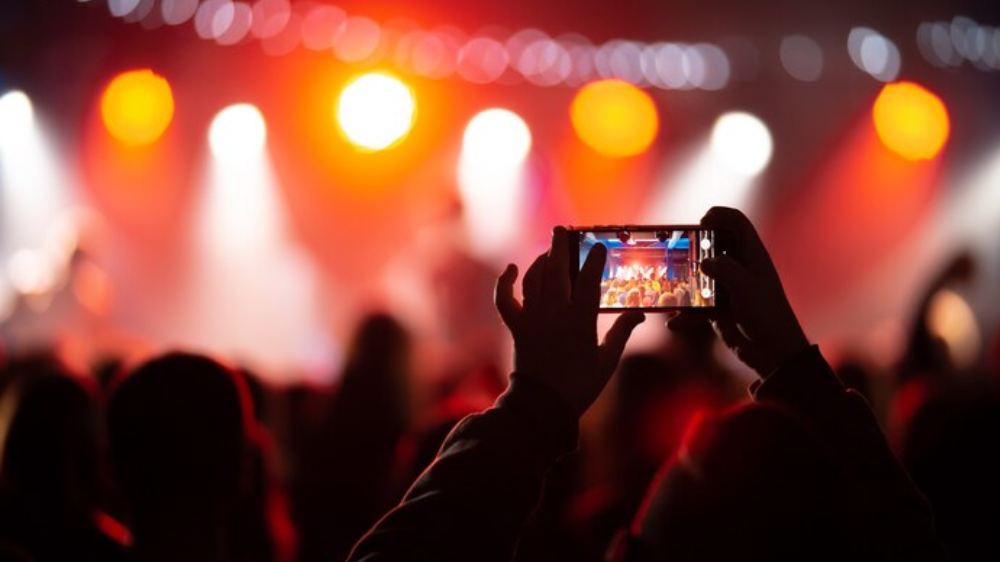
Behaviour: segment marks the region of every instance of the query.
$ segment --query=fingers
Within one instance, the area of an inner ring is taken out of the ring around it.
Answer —
[[[732,349],[746,349],[753,343],[746,336],[731,316],[725,315],[720,315],[717,319],[713,321],[712,326],[725,344]]]
[[[496,308],[500,315],[502,320],[507,327],[514,331],[515,322],[521,310],[521,305],[514,296],[514,285],[517,278],[518,272],[516,265],[512,264],[508,264],[497,280],[494,292],[494,303]]]
[[[750,269],[758,272],[773,271],[773,265],[769,255],[758,233],[749,218],[740,211],[736,209],[725,207],[712,207],[704,216],[701,223],[703,227],[715,230],[727,230],[735,235],[734,247],[732,249],[738,259]]]
[[[568,251],[568,234],[565,228],[557,225],[553,230],[552,243],[548,255],[548,259],[545,269],[544,294],[546,304],[553,307],[560,307],[568,304],[571,290],[569,276]]]
[[[606,259],[607,248],[602,244],[596,244],[589,252],[586,260],[576,280],[573,290],[573,302],[577,303],[586,309],[596,311],[599,306],[601,289],[600,285]]]
[[[748,285],[754,280],[749,271],[734,258],[728,255],[723,255],[701,261],[701,270],[704,274],[720,283],[727,288],[734,299],[741,299],[751,294]]]
[[[600,345],[598,359],[602,372],[609,376],[617,366],[629,338],[635,327],[642,323],[645,319],[645,315],[638,311],[628,311],[619,316],[605,335],[603,343]]]
[[[717,229],[726,229],[732,231],[742,240],[753,240],[758,238],[755,228],[748,218],[740,211],[736,209],[727,207],[716,206],[709,209],[701,220],[701,225],[706,228]]]
[[[691,312],[689,311],[683,311],[678,313],[676,312],[666,321],[666,325],[669,330],[675,332],[687,332],[706,325],[710,321],[710,317],[702,311]]]
[[[772,370],[772,366],[767,364],[762,355],[762,350],[750,340],[736,322],[729,315],[720,315],[713,323],[713,327],[726,346],[734,352],[741,361],[759,373],[763,374]]]
[[[525,274],[522,282],[523,304],[524,307],[536,307],[542,302],[543,294],[543,285],[544,271],[548,258],[547,254],[543,253],[536,258]]]

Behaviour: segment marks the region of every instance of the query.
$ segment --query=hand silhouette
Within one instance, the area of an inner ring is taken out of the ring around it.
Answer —
[[[743,213],[735,209],[723,207],[712,207],[700,222],[704,228],[730,231],[734,236],[734,244],[729,253],[702,262],[702,272],[717,281],[728,293],[728,304],[716,310],[712,319],[713,326],[725,344],[745,363],[765,378],[791,358],[810,345],[786,297],[778,274],[768,253],[751,222]],[[668,322],[671,330],[682,330],[700,318],[694,315],[682,313]]]
[[[600,283],[606,257],[606,249],[602,244],[592,248],[572,287],[569,274],[568,233],[563,227],[555,227],[551,248],[536,259],[525,274],[522,284],[524,303],[518,302],[513,293],[519,270],[511,263],[498,278],[495,291],[495,306],[514,339],[514,370],[521,375],[534,379],[558,394],[581,416],[601,392],[617,365],[632,330],[644,320],[644,314],[631,310],[618,317],[599,346],[596,327],[600,294]]]

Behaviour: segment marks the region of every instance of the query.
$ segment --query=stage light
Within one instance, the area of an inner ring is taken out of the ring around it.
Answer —
[[[574,34],[562,35],[563,42],[571,58],[570,74],[565,81],[565,85],[577,88],[595,79],[594,56],[596,49],[585,37]]]
[[[64,171],[63,160],[56,155],[43,128],[36,118],[30,99],[22,91],[11,91],[0,97],[0,263],[14,252],[28,248],[38,248],[44,246],[46,229],[72,198],[75,191]]]
[[[0,275],[0,323],[5,322],[12,314],[17,304],[16,295],[14,291],[7,282],[4,275]]]
[[[689,48],[699,54],[703,69],[701,79],[695,86],[705,90],[719,90],[727,85],[730,78],[731,70],[728,56],[720,47],[706,43]]]
[[[982,345],[982,337],[975,314],[967,301],[959,294],[949,289],[941,289],[932,298],[928,306],[927,321],[929,331],[940,339],[946,346],[948,353],[956,368],[963,369],[971,367],[979,355]]]
[[[196,15],[199,4],[199,0],[163,0],[161,6],[161,14],[164,22],[168,25],[179,25],[186,22]]]
[[[550,39],[542,39],[531,44],[522,52],[520,61],[515,61],[517,67],[527,81],[537,86],[553,86],[562,82],[570,75],[572,60],[568,51],[557,41]]]
[[[258,39],[266,39],[275,37],[282,33],[293,19],[293,14],[289,0],[257,0],[252,6],[252,19],[251,34]]]
[[[519,116],[509,110],[495,108],[480,112],[467,125],[463,138],[463,157],[476,160],[479,165],[490,167],[500,167],[505,168],[521,164],[529,152],[532,140],[529,128]]]
[[[141,0],[108,0],[108,9],[112,16],[117,17],[123,17],[127,16],[140,7]]]
[[[969,17],[960,15],[953,18],[950,27],[950,35],[954,48],[960,56],[966,59],[971,59],[970,53],[968,49],[969,45],[967,39],[970,34],[973,33],[978,26],[976,22]]]
[[[298,248],[288,228],[287,212],[281,196],[281,189],[265,145],[265,124],[258,110],[251,105],[235,105],[221,111],[212,124],[213,151],[217,157],[207,162],[204,180],[197,191],[199,199],[193,207],[190,223],[178,228],[190,228],[193,241],[186,283],[191,295],[175,312],[186,318],[185,329],[170,336],[175,345],[214,349],[240,356],[266,370],[285,371],[290,365],[300,364],[304,347],[317,340],[319,330],[316,318],[318,286],[310,257]],[[240,137],[255,139],[220,159],[217,148],[233,149]],[[278,307],[266,306],[276,299],[282,304]]]
[[[587,85],[577,93],[570,110],[572,123],[577,134],[583,142],[601,154],[611,157],[624,157],[637,155],[647,150],[655,139],[659,126],[659,116],[652,98],[644,91],[626,82],[619,80],[601,80]]]
[[[118,75],[111,81],[105,90],[101,102],[101,115],[108,132],[117,140],[128,146],[148,145],[160,138],[171,122],[174,111],[174,102],[170,86],[166,79],[155,74],[149,69],[124,72]]]
[[[410,71],[424,77],[436,79],[441,79],[449,77],[456,71],[460,53],[465,37],[455,31],[443,27],[431,32],[415,31],[407,34],[406,39],[408,47],[405,51],[408,66]]]
[[[394,77],[380,73],[370,73],[361,76],[348,84],[341,94],[336,107],[336,116],[340,129],[349,141],[363,151],[379,151],[393,147],[403,140],[413,125],[416,108],[414,96],[410,88]]]
[[[200,4],[195,17],[195,31],[200,38],[210,40],[220,38],[233,24],[237,8],[231,0],[207,0]]]
[[[304,18],[301,28],[302,43],[306,48],[317,51],[325,51],[333,48],[337,37],[338,31],[347,19],[347,13],[342,9],[335,6],[320,6],[315,8]]]
[[[223,109],[213,120],[209,132],[209,140],[210,148],[214,156],[221,161],[237,163],[260,155],[264,150],[266,142],[266,127],[264,119],[260,112],[255,106],[248,104],[236,104]]]
[[[228,23],[225,27],[215,38],[218,44],[226,46],[238,44],[242,41],[249,35],[252,24],[252,9],[247,3],[241,2],[236,2],[231,4],[233,8],[230,16],[228,16]]]
[[[0,97],[0,147],[16,144],[23,141],[24,137],[32,132],[33,125],[33,108],[30,100],[26,94],[20,91],[11,91]]]
[[[646,64],[647,72],[647,77],[651,83],[659,87],[669,89],[678,89],[690,87],[686,75],[685,53],[688,48],[672,43],[663,43],[654,46],[650,49]]]
[[[382,32],[380,26],[369,18],[358,16],[349,17],[337,28],[333,46],[334,54],[341,60],[351,63],[360,63],[375,54],[382,40]]]
[[[58,279],[57,265],[49,254],[43,251],[22,249],[13,254],[8,261],[8,277],[13,288],[20,293],[32,295],[48,293],[56,283]]]
[[[870,28],[862,27],[855,27],[850,32],[848,38],[848,49],[850,57],[857,67],[881,81],[888,82],[895,80],[900,71],[901,61],[899,50],[891,40]]]
[[[806,82],[813,82],[819,79],[822,73],[824,65],[823,51],[816,41],[803,35],[790,35],[782,39],[780,50],[780,56],[781,62],[786,71],[795,79]]]
[[[773,143],[771,133],[766,125],[758,118],[748,113],[740,112],[731,112],[721,116],[714,125],[710,142],[712,152],[725,166],[734,172],[748,176],[755,176],[765,169],[772,157]]]
[[[935,157],[948,139],[950,126],[948,113],[942,101],[931,92],[912,82],[898,82],[884,87],[875,102],[873,109],[873,119],[878,136],[886,147],[909,160],[923,160]]]
[[[506,109],[493,108],[483,111],[471,119],[465,130],[458,168],[458,181],[463,207],[463,216],[469,235],[470,246],[474,252],[488,258],[503,254],[511,249],[521,232],[525,183],[524,163],[530,151],[531,135],[529,128],[519,116]]]
[[[484,84],[497,80],[508,66],[507,53],[503,44],[496,40],[485,37],[480,37],[471,40],[465,44],[459,52],[456,70],[461,77],[470,82],[477,84]]]
[[[604,78],[621,80],[633,84],[641,84],[645,78],[641,66],[641,48],[635,43],[622,40],[613,40],[596,49],[594,56],[594,64],[598,74]]]

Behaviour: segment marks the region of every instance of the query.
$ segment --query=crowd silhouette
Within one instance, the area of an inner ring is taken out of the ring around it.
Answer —
[[[135,365],[109,357],[88,372],[75,372],[51,352],[0,356],[0,560],[32,562],[93,561],[275,562],[456,560],[566,560],[626,562],[680,560],[1000,560],[1000,465],[993,450],[1000,434],[1000,337],[974,366],[958,366],[945,343],[928,328],[928,304],[937,292],[975,276],[975,262],[964,254],[945,266],[916,307],[908,350],[893,374],[891,393],[874,393],[872,369],[860,362],[832,367],[800,326],[767,250],[750,221],[737,209],[712,208],[701,226],[734,233],[732,252],[703,262],[700,271],[726,289],[727,299],[718,309],[669,315],[658,347],[622,357],[633,328],[655,319],[625,308],[602,339],[596,333],[606,249],[595,245],[575,282],[569,281],[566,230],[556,227],[551,246],[523,273],[521,298],[514,296],[519,270],[512,263],[496,279],[494,306],[514,341],[514,367],[504,386],[495,366],[478,360],[428,393],[415,391],[414,333],[390,314],[373,312],[357,325],[335,387],[268,385],[247,368],[203,354],[172,350]],[[719,356],[724,347],[758,375],[748,394]]]

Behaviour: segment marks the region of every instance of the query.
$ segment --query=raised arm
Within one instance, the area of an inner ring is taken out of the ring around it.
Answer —
[[[465,418],[450,434],[432,465],[418,478],[399,505],[388,513],[356,546],[349,560],[370,562],[414,560],[463,561],[503,561],[512,559],[520,530],[538,502],[546,471],[558,458],[576,448],[579,418],[597,397],[614,371],[632,329],[645,318],[635,311],[620,316],[599,345],[596,330],[600,278],[606,256],[603,245],[593,248],[574,286],[569,279],[566,230],[555,229],[550,251],[537,257],[522,281],[523,303],[514,297],[517,268],[510,264],[496,282],[495,305],[514,339],[514,370],[507,390],[488,411]]]
[[[772,260],[750,221],[738,210],[716,207],[707,213],[702,222],[704,227],[729,230],[735,235],[736,243],[732,253],[703,262],[702,271],[727,289],[730,302],[713,317],[713,326],[726,345],[762,378],[750,387],[755,400],[780,406],[801,419],[820,440],[862,501],[856,517],[870,535],[870,552],[893,559],[930,559],[947,556],[936,534],[930,510],[925,500],[891,452],[874,415],[862,396],[843,387],[815,345],[810,345],[786,297]],[[670,321],[671,329],[683,330],[695,318],[683,315]]]

